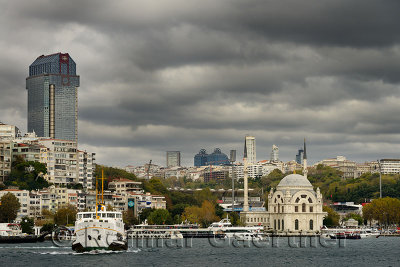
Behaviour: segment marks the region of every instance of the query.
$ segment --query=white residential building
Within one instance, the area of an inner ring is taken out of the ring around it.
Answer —
[[[12,142],[13,141],[0,139],[0,182],[4,182],[6,178],[7,178],[11,171],[12,153]]]
[[[399,174],[400,172],[400,159],[381,159],[380,161],[381,169],[381,173],[384,174]]]
[[[76,142],[67,140],[51,139],[42,139],[38,142],[45,147],[41,151],[41,162],[47,164],[47,173],[44,178],[49,182],[57,186],[63,185],[74,184],[79,183],[78,174],[78,170],[77,147]]]
[[[95,188],[95,179],[94,175],[95,169],[95,153],[92,153],[84,151],[78,151],[79,167],[79,173],[78,171],[79,178],[78,180],[85,190],[91,190]]]

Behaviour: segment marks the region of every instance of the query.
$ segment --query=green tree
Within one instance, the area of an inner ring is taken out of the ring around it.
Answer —
[[[0,202],[1,200],[0,211],[0,218],[1,222],[5,223],[9,223],[15,220],[17,216],[17,214],[21,206],[19,201],[17,197],[13,194],[9,192],[1,197]]]
[[[75,223],[77,211],[75,207],[71,205],[68,205],[68,206],[58,209],[56,213],[54,215],[54,223],[58,225],[70,225]]]
[[[323,225],[327,226],[328,227],[334,227],[339,226],[340,215],[336,212],[330,207],[326,206],[323,206],[323,211],[328,213],[326,217],[325,217],[323,221]]]
[[[170,213],[165,209],[156,209],[148,216],[148,220],[149,224],[154,224],[158,225],[165,224],[171,224],[171,222],[172,222]]]
[[[139,224],[139,221],[137,217],[133,215],[135,214],[134,213],[132,209],[130,209],[128,210],[123,212],[123,220],[125,224],[126,227],[130,227],[130,226]]]
[[[50,184],[44,179],[44,175],[48,172],[45,164],[37,162],[28,161],[28,162],[23,161],[20,157],[19,160],[14,161],[11,172],[5,183],[8,186],[16,186],[21,189],[28,190],[33,190],[42,189],[48,187]]]
[[[203,201],[208,201],[215,204],[217,200],[217,196],[211,192],[210,188],[207,188],[203,189],[194,193],[194,197],[196,200],[198,206],[203,205],[201,204],[205,202]]]
[[[139,215],[139,218],[140,222],[144,222],[147,218],[148,220],[149,215],[154,211],[156,210],[152,208],[144,208],[146,209],[142,209]]]
[[[24,216],[21,220],[21,224],[20,222],[21,228],[23,233],[32,234],[34,233],[34,229],[33,228],[34,224],[34,220],[35,219]]]
[[[220,220],[220,219],[215,213],[215,204],[207,200],[205,200],[202,205],[201,207],[195,206],[193,206],[187,207],[182,215],[182,220],[187,220],[192,223],[198,223],[202,225],[204,227],[206,227],[213,222]]]

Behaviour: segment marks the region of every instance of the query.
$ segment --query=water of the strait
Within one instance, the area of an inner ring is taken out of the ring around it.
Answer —
[[[283,238],[253,244],[249,242],[228,242],[223,240],[189,239],[174,241],[159,240],[143,241],[130,240],[130,249],[125,252],[94,252],[79,254],[72,251],[70,247],[60,247],[55,245],[50,241],[32,244],[0,244],[0,266],[7,266],[129,266],[133,265],[142,266],[265,266],[279,266],[283,265],[300,266],[400,266],[400,237],[381,237],[356,240],[339,241],[320,239],[302,239],[304,240]]]

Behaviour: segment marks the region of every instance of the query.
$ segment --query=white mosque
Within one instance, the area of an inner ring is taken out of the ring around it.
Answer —
[[[304,163],[303,170],[304,175],[294,174],[288,175],[281,180],[275,190],[272,188],[268,196],[268,211],[249,211],[248,207],[244,207],[244,211],[240,214],[242,222],[248,225],[263,225],[276,232],[289,233],[315,233],[319,232],[323,225],[323,220],[326,215],[322,210],[323,203],[319,187],[315,192],[312,185],[307,178],[307,164],[306,147],[304,141]]]

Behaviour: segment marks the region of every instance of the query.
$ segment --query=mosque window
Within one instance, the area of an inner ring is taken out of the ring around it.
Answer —
[[[306,198],[308,196],[306,195],[301,195],[301,198]]]
[[[280,221],[279,219],[278,222],[278,230],[280,230],[280,225],[281,227]]]
[[[310,226],[309,224],[310,230],[313,230],[313,220],[310,220]]]
[[[295,221],[295,230],[299,230],[299,222],[297,218]]]
[[[299,203],[300,199],[301,198],[297,198],[295,202],[295,203]]]
[[[282,218],[282,230],[284,230],[284,220]]]
[[[302,205],[302,212],[306,212],[306,205],[304,202]]]
[[[313,203],[311,198],[309,196],[308,201],[309,203]]]
[[[276,205],[274,208],[274,212],[276,213]]]
[[[313,208],[314,207],[310,206],[310,212],[313,212]]]
[[[276,230],[276,220],[274,220],[274,230]]]
[[[282,206],[282,214],[284,211],[284,206]]]
[[[298,206],[295,206],[295,212],[298,212]]]

